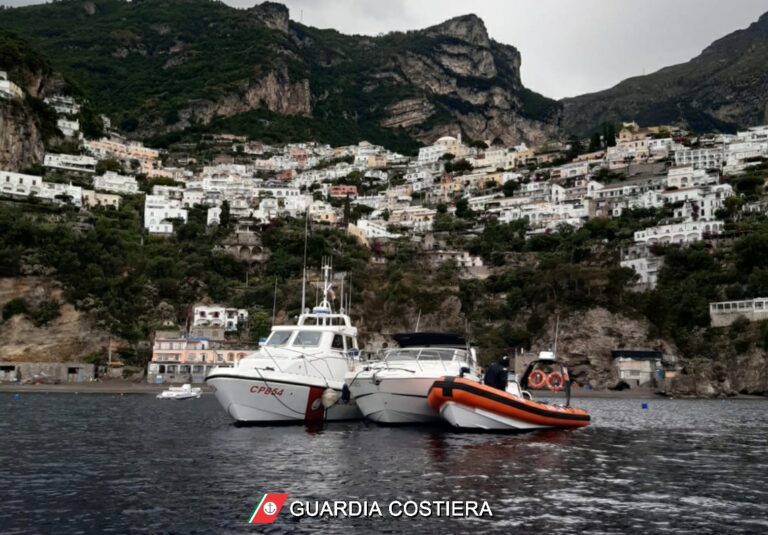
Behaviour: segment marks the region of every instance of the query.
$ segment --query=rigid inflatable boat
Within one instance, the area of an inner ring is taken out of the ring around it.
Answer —
[[[520,431],[551,428],[564,428],[583,427],[590,424],[590,416],[585,410],[542,403],[479,383],[465,377],[440,377],[431,387],[428,396],[428,403],[442,418],[454,427],[479,430],[501,430]]]

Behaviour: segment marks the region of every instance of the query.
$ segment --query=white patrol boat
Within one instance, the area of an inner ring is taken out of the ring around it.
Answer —
[[[368,364],[358,370],[347,372],[347,382],[354,398],[364,417],[381,424],[409,424],[439,422],[440,416],[427,404],[427,395],[435,380],[444,375],[462,375],[478,380],[473,371],[476,366],[475,350],[468,345],[464,337],[447,333],[416,332],[392,335],[400,347],[384,351],[381,361]]]
[[[356,328],[352,326],[350,317],[343,312],[333,313],[331,303],[333,292],[330,277],[331,267],[327,263],[322,269],[324,276],[322,287],[323,301],[310,312],[301,314],[296,325],[274,326],[264,345],[256,352],[242,359],[232,368],[214,368],[205,380],[215,388],[215,395],[229,415],[239,423],[293,423],[359,419],[361,415],[344,382],[345,373],[356,369],[359,358]]]

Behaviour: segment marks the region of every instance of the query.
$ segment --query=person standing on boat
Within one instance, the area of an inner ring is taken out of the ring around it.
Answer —
[[[504,355],[498,360],[489,366],[484,377],[484,384],[503,391],[506,391],[508,380],[508,368],[510,360],[508,356]]]

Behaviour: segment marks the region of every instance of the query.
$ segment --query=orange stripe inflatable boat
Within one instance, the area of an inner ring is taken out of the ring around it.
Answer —
[[[428,404],[445,420],[453,426],[465,429],[486,430],[529,430],[549,428],[571,428],[588,426],[590,422],[590,415],[583,409],[557,406],[526,399],[474,381],[460,377],[441,377],[432,384],[428,396]]]

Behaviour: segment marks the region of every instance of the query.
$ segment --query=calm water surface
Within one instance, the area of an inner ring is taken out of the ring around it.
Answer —
[[[575,404],[591,411],[594,424],[586,429],[511,436],[463,434],[434,429],[381,428],[363,423],[332,424],[317,432],[301,427],[258,428],[233,426],[212,396],[185,402],[161,401],[150,395],[121,396],[53,394],[0,394],[0,533],[349,533],[720,533],[768,533],[768,401],[716,401],[651,400],[644,411],[639,400],[580,400]],[[244,523],[262,492],[290,492],[290,500],[378,500],[383,506],[392,500],[488,500],[493,512],[493,519],[384,518],[294,519],[284,510],[274,525],[263,528]]]

